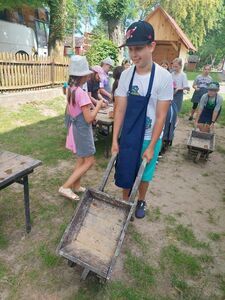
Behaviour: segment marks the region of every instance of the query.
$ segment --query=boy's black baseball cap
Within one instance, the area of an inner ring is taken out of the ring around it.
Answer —
[[[154,30],[151,24],[145,21],[140,20],[140,21],[135,22],[129,26],[129,27],[126,32],[126,40],[124,44],[119,47],[122,47],[127,46],[144,45],[149,44],[153,42],[155,37],[154,34]]]

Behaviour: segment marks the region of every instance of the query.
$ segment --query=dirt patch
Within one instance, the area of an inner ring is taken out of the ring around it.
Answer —
[[[210,250],[192,248],[184,243],[179,244],[182,250],[187,250],[194,255],[205,253],[210,254],[213,258],[213,263],[206,268],[207,282],[196,279],[196,287],[206,285],[204,292],[205,299],[216,292],[220,295],[215,277],[225,273],[224,242],[224,236],[215,243],[209,237],[209,233],[213,232],[222,235],[225,230],[225,220],[224,216],[225,208],[224,196],[225,178],[225,155],[216,151],[211,154],[208,161],[196,164],[188,157],[186,143],[191,128],[186,120],[180,120],[176,133],[173,146],[159,162],[154,180],[151,184],[147,197],[148,209],[148,214],[144,220],[135,220],[132,229],[127,235],[113,273],[112,280],[127,283],[132,282],[131,278],[125,267],[126,252],[130,251],[138,257],[142,255],[140,249],[134,241],[136,237],[132,236],[134,230],[145,240],[141,247],[145,247],[144,256],[145,260],[155,268],[159,268],[161,251],[166,246],[171,243],[177,244],[175,237],[167,233],[168,228],[181,224],[192,230],[198,240],[210,244]],[[2,217],[4,224],[4,233],[9,241],[8,248],[0,250],[0,259],[4,261],[7,266],[8,272],[0,281],[0,299],[76,299],[76,293],[81,288],[88,289],[79,279],[82,270],[80,268],[70,269],[65,261],[55,257],[55,251],[64,230],[74,213],[75,204],[59,196],[57,192],[58,188],[72,171],[76,160],[71,156],[71,160],[59,162],[55,167],[41,166],[31,177],[31,210],[33,222],[32,234],[24,235],[23,230],[23,202],[21,186],[15,184],[2,192],[0,200],[0,218]],[[176,290],[172,288],[166,274],[157,273],[157,284],[152,289],[155,294],[180,300]],[[102,179],[103,171],[97,164],[84,178],[82,185],[92,187],[97,187]],[[112,173],[105,191],[120,198],[120,191],[114,186]],[[216,128],[216,142],[225,148],[225,128]]]

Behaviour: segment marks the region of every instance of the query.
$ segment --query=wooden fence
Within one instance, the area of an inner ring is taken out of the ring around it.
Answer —
[[[10,53],[6,53],[0,52],[0,91],[13,91],[25,89],[33,89],[42,88],[50,86],[60,85],[61,84],[68,79],[68,67],[69,59],[66,57],[59,58],[47,57],[28,57],[28,56],[19,54],[17,55]]]

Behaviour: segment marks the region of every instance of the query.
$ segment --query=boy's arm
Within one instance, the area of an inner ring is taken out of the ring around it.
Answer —
[[[123,123],[126,110],[127,106],[127,97],[123,97],[117,96],[115,97],[114,116],[114,122],[113,135],[112,146],[111,150],[112,154],[118,153],[119,151],[119,149],[118,140],[121,128]]]

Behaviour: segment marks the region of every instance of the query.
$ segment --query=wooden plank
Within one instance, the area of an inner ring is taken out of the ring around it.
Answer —
[[[19,154],[14,153],[7,151],[0,151],[0,164],[7,161],[12,159],[18,156]]]

